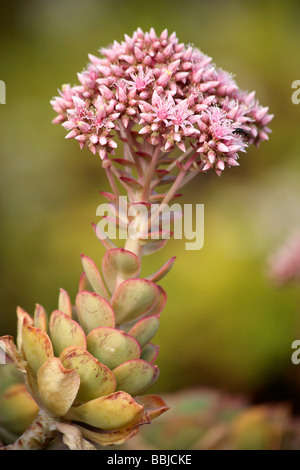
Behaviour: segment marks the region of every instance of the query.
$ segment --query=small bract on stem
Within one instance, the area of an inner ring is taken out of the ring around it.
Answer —
[[[58,433],[62,434],[64,443],[71,449],[94,449],[96,444],[104,446],[123,443],[138,432],[139,427],[167,411],[168,407],[159,396],[143,394],[158,380],[159,370],[155,364],[160,348],[151,341],[159,328],[160,316],[166,304],[166,293],[158,283],[173,267],[175,256],[166,262],[156,272],[140,278],[142,256],[161,250],[167,241],[163,228],[163,213],[166,206],[180,195],[179,191],[198,174],[214,169],[218,176],[227,168],[238,165],[239,152],[243,152],[252,142],[256,145],[267,139],[270,130],[267,126],[272,118],[267,109],[260,106],[253,93],[241,92],[231,75],[216,67],[210,58],[194,47],[179,43],[175,33],[169,35],[166,29],[158,36],[153,29],[145,33],[139,28],[133,35],[100,50],[101,58],[90,54],[87,68],[78,75],[79,85],[65,85],[51,103],[57,114],[53,122],[61,124],[68,132],[65,138],[78,140],[81,149],[85,147],[99,157],[113,193],[103,193],[116,217],[105,216],[121,229],[126,223],[120,196],[124,193],[128,198],[124,205],[127,212],[139,205],[146,210],[148,217],[137,238],[128,233],[124,248],[117,248],[101,229],[94,227],[97,235],[106,250],[102,260],[101,271],[91,258],[82,254],[83,272],[80,277],[78,293],[74,303],[64,289],[60,289],[58,308],[51,313],[49,320],[43,307],[37,304],[33,317],[18,306],[18,332],[16,344],[11,336],[0,337],[0,346],[14,365],[23,375],[25,383],[13,391],[10,384],[0,397],[0,436],[2,424],[8,429],[6,449],[22,449],[41,448]],[[30,415],[20,418],[18,428],[11,426],[18,417],[16,402],[27,404]],[[123,158],[115,157],[115,152],[123,142]],[[129,222],[134,224],[140,221],[138,213],[133,213]],[[158,229],[152,234],[153,221]]]

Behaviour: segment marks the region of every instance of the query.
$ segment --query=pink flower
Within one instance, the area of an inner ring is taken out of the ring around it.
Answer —
[[[138,68],[138,73],[135,74],[133,73],[130,74],[132,81],[126,80],[127,85],[128,83],[128,88],[136,90],[136,92],[140,92],[146,89],[147,86],[153,81],[154,81],[153,74],[152,70],[147,70],[147,67],[145,71],[144,71],[142,67],[140,65]]]
[[[175,33],[169,35],[166,29],[158,36],[152,27],[149,32],[143,32],[139,27],[130,38],[127,34],[122,42],[115,41],[111,46],[100,50],[102,57],[89,55],[90,62],[85,70],[78,74],[79,85],[72,87],[65,85],[59,95],[50,102],[57,115],[53,122],[60,123],[69,131],[68,138],[74,138],[79,141],[81,148],[87,146],[93,153],[100,152],[102,157],[114,152],[115,136],[124,139],[122,128],[133,134],[137,133],[152,145],[160,145],[162,151],[170,153],[177,145],[184,152],[187,148],[193,148],[198,154],[198,158],[194,163],[202,172],[214,168],[219,176],[226,167],[237,166],[240,152],[244,152],[247,146],[253,144],[258,145],[262,140],[267,140],[270,130],[268,126],[273,117],[269,112],[267,107],[262,107],[255,98],[255,94],[241,91],[238,87],[232,75],[216,67],[210,58],[194,47],[188,47],[178,41]],[[144,144],[135,142],[137,152]],[[112,129],[116,135],[112,136]]]

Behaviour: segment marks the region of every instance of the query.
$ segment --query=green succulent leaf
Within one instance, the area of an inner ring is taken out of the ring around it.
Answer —
[[[136,360],[130,360],[120,365],[112,371],[113,372],[117,381],[117,390],[122,390],[134,396],[143,393],[151,387],[155,383],[158,378],[159,374],[159,369],[143,360],[140,359]]]
[[[114,327],[115,325],[115,318],[113,310],[109,303],[102,297],[97,294],[86,291],[82,291],[77,294],[76,301],[76,305],[78,318],[83,329],[86,334],[90,333],[94,329],[101,326]]]
[[[139,343],[142,348],[153,338],[157,331],[159,327],[159,315],[153,316],[148,316],[138,321],[131,329],[128,334],[135,338]]]
[[[159,289],[157,285],[152,282],[145,279],[129,279],[122,282],[113,294],[111,302],[113,310],[114,310],[117,324],[121,324],[130,322],[147,313],[153,308],[159,297]]]
[[[144,406],[145,410],[150,414],[150,418],[153,419],[159,416],[163,413],[167,411],[169,408],[163,400],[159,397],[155,395],[144,395],[146,396],[136,397],[135,396],[135,400],[139,403]]]
[[[0,396],[0,423],[11,432],[21,434],[27,429],[36,417],[39,410],[38,406],[27,390],[25,384],[20,383],[12,385]]]
[[[159,293],[157,301],[151,309],[147,313],[147,315],[160,315],[166,304],[167,300],[167,295],[163,288],[161,286],[157,286],[159,291]]]
[[[83,403],[105,395],[113,393],[116,387],[116,380],[114,375],[108,367],[102,364],[86,350],[75,346],[70,346],[63,351],[60,356],[63,366],[67,369],[73,369],[77,371],[80,377],[80,387],[76,398],[76,402]]]
[[[14,342],[14,338],[13,337],[9,335],[5,335],[5,336],[0,337],[0,347],[11,360],[16,368],[18,370],[25,374],[27,373],[27,367],[26,363],[23,359]]]
[[[56,356],[59,356],[64,349],[69,346],[78,346],[86,349],[86,338],[83,330],[79,324],[67,315],[57,310],[51,314],[50,319],[49,326],[50,334],[54,350]]]
[[[157,271],[151,275],[147,277],[147,279],[153,282],[157,282],[167,275],[167,274],[171,269],[175,261],[176,257],[172,257]]]
[[[38,370],[37,377],[38,392],[44,404],[49,411],[55,415],[59,416],[63,416],[67,413],[74,401],[78,392],[80,384],[80,377],[77,371],[66,369],[59,358],[54,357],[45,362],[42,367]]]
[[[101,327],[95,329],[88,334],[87,339],[87,347],[88,351],[102,363],[109,367],[111,369],[113,369],[122,363],[131,359],[139,359],[141,352],[141,348],[139,344],[135,339],[121,331],[116,329],[105,327]]]
[[[154,344],[149,342],[144,346],[142,350],[141,359],[145,360],[147,362],[151,363],[151,364],[155,362],[159,353],[159,346],[155,345]]]
[[[143,255],[149,255],[160,250],[161,249],[166,245],[167,241],[167,239],[162,239],[164,240],[158,239],[157,240],[151,239],[149,238],[143,245],[142,251]]]
[[[88,291],[92,289],[92,287],[90,285],[85,272],[83,271],[80,277],[78,291]]]
[[[47,331],[47,315],[45,310],[41,305],[37,304],[36,305],[34,313],[34,326],[41,329],[45,331]]]
[[[102,265],[102,270],[105,281],[111,293],[114,289],[116,280],[118,274],[122,276],[123,279],[127,279],[132,278],[138,275],[141,268],[139,259],[136,255],[131,252],[121,248],[116,248],[106,252],[103,258]]]
[[[22,346],[25,358],[33,374],[36,375],[39,368],[50,358],[54,356],[52,344],[50,338],[44,330],[34,327],[25,318],[24,321],[22,331]]]
[[[68,419],[79,421],[104,430],[117,430],[129,426],[139,420],[143,413],[143,406],[138,404],[131,396],[121,390],[105,397],[101,397],[76,407],[72,407],[67,416]]]
[[[28,324],[32,325],[33,326],[34,325],[34,321],[32,317],[23,309],[21,307],[17,307],[17,312],[16,310],[17,316],[17,346],[19,351],[22,351],[22,332],[24,321],[24,319],[26,319]]]
[[[70,317],[72,317],[72,304],[70,298],[68,294],[64,289],[60,289],[59,299],[58,304],[58,310],[62,312]]]
[[[81,256],[83,268],[86,274],[88,280],[95,292],[103,297],[107,300],[108,300],[109,296],[99,271],[97,267],[92,259],[86,256],[83,255]]]

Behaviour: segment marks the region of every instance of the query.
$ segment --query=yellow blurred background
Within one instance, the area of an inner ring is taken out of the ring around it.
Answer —
[[[300,226],[300,107],[291,102],[292,82],[300,78],[299,54],[300,34],[299,23],[300,5],[298,1],[238,1],[154,0],[150,2],[89,0],[16,0],[1,2],[0,53],[0,79],[6,82],[6,104],[0,106],[1,255],[0,334],[16,334],[15,309],[18,304],[32,314],[36,302],[42,304],[49,313],[56,308],[59,288],[64,287],[74,300],[81,271],[80,252],[90,256],[99,264],[104,251],[94,235],[90,222],[97,222],[96,207],[103,201],[98,190],[109,190],[97,157],[85,150],[81,153],[76,142],[65,141],[65,130],[51,124],[54,114],[49,102],[63,83],[77,83],[77,75],[86,65],[88,51],[96,55],[98,49],[133,32],[137,28],[176,31],[180,41],[193,44],[211,57],[218,66],[233,73],[240,87],[249,91],[256,90],[258,99],[275,114],[270,140],[240,156],[240,167],[225,171],[220,179],[213,173],[201,175],[186,189],[182,203],[205,203],[205,244],[201,251],[185,251],[185,240],[171,240],[162,251],[144,259],[144,273],[148,275],[172,256],[178,256],[173,271],[160,283],[168,293],[168,303],[161,317],[161,326],[154,342],[160,345],[159,366],[162,374],[154,390],[168,392],[192,385],[211,385],[226,391],[243,392],[257,399],[292,399],[297,406],[297,397],[300,393],[299,368],[291,363],[291,342],[300,338],[300,298],[297,286],[277,290],[266,276],[268,257],[287,236]]]

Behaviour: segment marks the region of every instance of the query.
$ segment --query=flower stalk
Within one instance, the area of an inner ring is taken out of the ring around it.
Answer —
[[[52,312],[49,319],[43,307],[38,304],[32,316],[18,307],[18,332],[16,344],[11,336],[0,337],[0,346],[14,365],[24,376],[24,383],[13,390],[9,386],[0,399],[0,430],[3,423],[9,428],[13,422],[16,401],[30,405],[30,426],[25,415],[22,430],[13,428],[20,436],[5,449],[23,449],[42,448],[58,433],[62,434],[64,443],[71,449],[94,449],[96,445],[121,444],[136,434],[141,426],[167,411],[168,407],[159,396],[143,394],[158,380],[159,371],[155,363],[160,348],[151,341],[159,328],[160,316],[166,304],[166,293],[158,283],[172,268],[176,257],[171,258],[160,269],[144,278],[140,277],[142,257],[162,248],[171,234],[164,226],[164,211],[170,202],[181,195],[178,191],[198,174],[214,169],[219,176],[227,168],[238,165],[239,152],[244,152],[248,145],[266,140],[270,131],[267,125],[272,119],[267,108],[262,108],[252,93],[241,92],[231,75],[213,65],[211,59],[195,48],[185,46],[165,30],[158,37],[153,28],[145,34],[140,28],[130,37],[126,35],[124,41],[100,50],[102,57],[89,55],[89,65],[78,77],[80,84],[73,87],[64,84],[59,96],[50,101],[57,115],[53,122],[62,124],[68,133],[65,138],[78,140],[81,149],[85,147],[99,157],[113,193],[102,193],[109,202],[115,217],[104,216],[102,221],[126,230],[125,248],[118,248],[98,224],[94,231],[105,249],[100,270],[92,258],[82,255],[82,272],[75,304],[64,289],[60,289],[57,309]],[[122,159],[114,156],[121,141],[124,147]],[[122,195],[124,191],[127,198],[124,211]],[[11,414],[2,411],[11,409]]]

